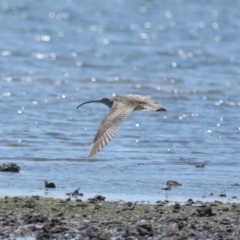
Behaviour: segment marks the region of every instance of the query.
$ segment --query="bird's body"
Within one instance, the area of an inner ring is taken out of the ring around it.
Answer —
[[[95,154],[103,148],[113,137],[122,123],[132,111],[140,110],[145,109],[155,111],[166,111],[161,105],[156,102],[145,96],[128,94],[123,96],[120,95],[113,98],[112,99],[104,98],[100,100],[96,100],[83,103],[76,108],[78,108],[83,105],[88,103],[97,102],[102,103],[106,105],[111,109],[102,121],[99,127],[93,142],[89,153],[88,158]]]

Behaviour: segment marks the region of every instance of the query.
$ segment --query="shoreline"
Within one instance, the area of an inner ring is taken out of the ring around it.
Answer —
[[[70,198],[60,199],[36,196],[10,197],[0,198],[0,222],[1,228],[0,239],[32,237],[35,239],[100,239],[104,240],[117,239],[166,239],[170,240],[197,239],[237,239],[240,234],[240,225],[239,221],[240,213],[240,203],[233,203],[216,201],[210,202],[195,201],[191,199],[184,203],[178,203],[170,204],[167,200],[154,203],[119,202],[113,201],[105,201],[105,197],[99,195],[84,201],[78,198]]]
[[[124,193],[100,191],[98,192],[90,192],[84,189],[84,190],[80,189],[79,191],[83,194],[82,200],[87,201],[87,199],[97,194],[104,195],[108,201],[120,202],[129,201],[134,201],[140,203],[147,203],[152,204],[156,203],[156,201],[160,200],[164,201],[167,200],[172,203],[178,202],[182,203],[187,202],[191,197],[195,201],[210,202],[219,201],[225,203],[240,203],[239,198],[232,194],[227,193],[224,197],[219,195],[221,192],[206,196],[193,196],[193,194],[189,195],[184,194],[180,193],[181,189],[174,188],[170,191],[162,190],[154,194]],[[7,189],[0,189],[0,199],[6,196],[11,197],[22,197],[39,196],[49,198],[61,198],[63,199],[67,197],[67,192],[73,191],[73,188],[57,187],[53,189],[50,189],[42,187],[42,188],[32,190],[26,189],[13,188]]]

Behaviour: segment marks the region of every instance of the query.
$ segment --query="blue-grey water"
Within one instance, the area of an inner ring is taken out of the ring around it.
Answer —
[[[9,195],[26,195],[61,196],[80,187],[86,198],[101,193],[111,200],[121,199],[125,200],[152,201],[165,199],[178,200],[189,198],[207,200],[231,200],[235,197],[240,198],[240,187],[231,185],[240,182],[240,36],[240,1],[210,1],[172,0],[168,1],[146,0],[110,0],[88,1],[66,0],[56,1],[18,0],[0,0],[0,108],[1,112],[0,125],[0,164],[14,162],[21,167],[20,173],[0,173],[0,196]],[[100,104],[90,104],[75,110],[81,102],[130,93],[151,96],[155,101],[160,102],[167,112],[138,111],[131,114],[110,143],[90,160],[86,158],[94,136],[101,121],[110,109]],[[183,185],[168,191],[162,190],[168,179],[177,181]],[[58,188],[45,191],[43,179],[55,182]],[[206,168],[195,168],[197,163],[204,163]],[[220,193],[226,193],[226,198],[219,198]]]

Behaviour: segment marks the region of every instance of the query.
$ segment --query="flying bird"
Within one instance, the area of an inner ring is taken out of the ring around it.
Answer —
[[[132,111],[140,110],[145,109],[155,111],[167,111],[162,106],[148,97],[139,95],[127,94],[129,95],[122,95],[116,96],[110,99],[108,98],[104,98],[100,100],[96,100],[85,102],[79,105],[77,109],[83,105],[89,103],[93,103],[95,102],[104,104],[110,108],[109,112],[102,121],[98,129],[92,144],[90,150],[88,157],[89,158],[101,150],[114,136],[120,126]]]

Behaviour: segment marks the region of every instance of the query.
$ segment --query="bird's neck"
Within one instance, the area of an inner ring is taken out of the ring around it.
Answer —
[[[112,107],[113,103],[114,102],[110,101],[107,103],[106,104],[110,109]]]
[[[112,107],[113,103],[113,101],[107,101],[109,102],[104,102],[104,104],[110,108]]]

